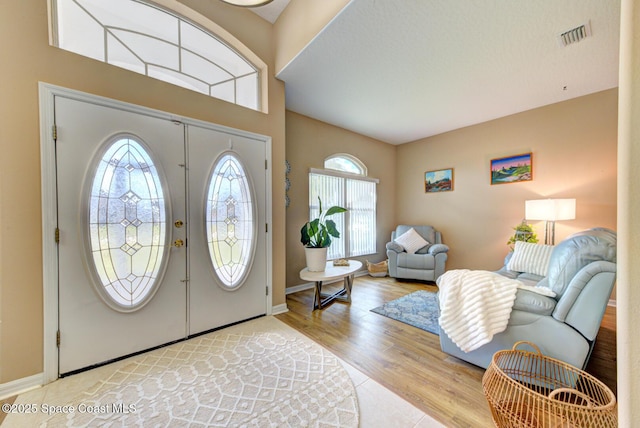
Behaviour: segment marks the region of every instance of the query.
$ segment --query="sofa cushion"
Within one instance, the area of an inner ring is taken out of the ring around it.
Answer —
[[[415,270],[434,271],[436,258],[417,254],[410,254],[403,252],[397,255],[397,263],[398,269],[403,268]]]
[[[410,229],[395,239],[394,242],[400,245],[404,248],[407,253],[412,254],[429,244],[421,235],[416,232],[414,228],[410,228]]]
[[[522,241],[516,241],[513,255],[508,262],[507,269],[512,271],[523,272],[538,275],[543,277],[547,275],[550,260],[554,247],[550,245],[542,245],[530,243]]]
[[[517,279],[526,284],[536,286],[544,279],[544,277],[539,275],[523,272],[525,273],[519,273],[517,277]]]
[[[518,289],[520,289],[535,293],[541,295],[554,298],[555,296],[556,298],[556,293],[551,290],[550,288],[543,286],[534,286],[522,283],[518,285]]]

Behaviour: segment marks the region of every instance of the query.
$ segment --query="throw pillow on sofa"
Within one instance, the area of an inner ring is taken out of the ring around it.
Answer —
[[[417,233],[413,227],[406,232],[401,235],[394,240],[394,242],[402,246],[407,253],[412,254],[429,244],[421,235]]]
[[[512,271],[529,273],[538,275],[543,277],[547,275],[551,254],[554,248],[552,245],[543,245],[530,243],[522,241],[516,241],[513,255],[507,265],[507,269]]]

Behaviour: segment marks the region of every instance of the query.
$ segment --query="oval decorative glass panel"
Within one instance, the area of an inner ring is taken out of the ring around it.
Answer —
[[[99,293],[108,305],[117,311],[130,312],[140,308],[152,298],[160,283],[168,253],[166,249],[168,205],[164,193],[162,184],[164,180],[155,165],[148,150],[131,136],[119,136],[110,143],[94,163],[95,167],[90,189],[88,220],[88,241]]]
[[[208,248],[213,270],[226,290],[233,290],[239,288],[243,283],[252,263],[255,244],[255,232],[253,199],[249,181],[241,162],[233,153],[225,153],[216,162],[208,182],[205,207],[205,217]]]

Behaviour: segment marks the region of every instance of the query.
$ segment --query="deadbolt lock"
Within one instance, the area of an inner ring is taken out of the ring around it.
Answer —
[[[183,227],[184,224],[182,220],[176,220],[174,224],[176,228],[180,228]]]

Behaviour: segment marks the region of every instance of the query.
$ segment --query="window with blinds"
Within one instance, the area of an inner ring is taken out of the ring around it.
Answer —
[[[358,161],[353,163],[353,157],[348,157],[343,164],[349,164],[349,172],[339,171],[335,169],[312,169],[309,175],[309,202],[310,220],[319,216],[318,196],[322,201],[324,211],[335,204],[347,208],[347,212],[339,215],[335,215],[331,217],[340,233],[340,238],[333,239],[328,251],[328,259],[353,257],[376,253],[376,186],[379,180],[353,173],[353,165],[363,165]],[[336,156],[328,158],[325,168],[337,168]]]

